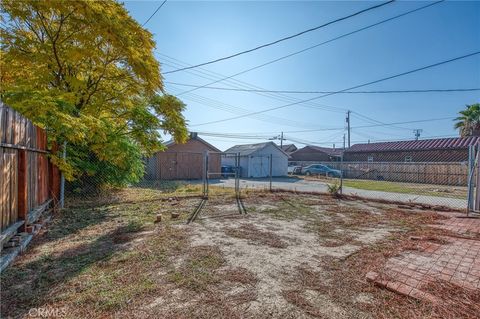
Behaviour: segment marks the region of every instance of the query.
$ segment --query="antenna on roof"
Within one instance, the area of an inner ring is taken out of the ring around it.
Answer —
[[[415,140],[418,140],[421,134],[422,131],[423,133],[423,130],[421,129],[414,129],[413,132],[415,136]]]

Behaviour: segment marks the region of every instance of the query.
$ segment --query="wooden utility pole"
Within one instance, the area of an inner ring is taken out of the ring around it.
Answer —
[[[417,129],[413,130],[413,131],[415,138],[415,140],[418,140],[421,134],[422,131],[423,133],[423,130],[421,129]]]
[[[284,140],[283,136],[283,132],[281,132],[280,141],[280,145],[283,150],[283,140]]]

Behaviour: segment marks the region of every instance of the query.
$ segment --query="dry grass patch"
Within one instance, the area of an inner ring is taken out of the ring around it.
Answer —
[[[213,246],[198,246],[192,247],[190,246],[186,255],[185,259],[181,265],[175,269],[170,271],[168,275],[169,281],[179,287],[186,288],[195,291],[202,291],[206,290],[208,286],[217,284],[221,281],[220,278],[215,270],[221,267],[225,262],[218,248]]]
[[[265,231],[261,230],[252,224],[243,224],[236,228],[226,228],[224,232],[229,236],[248,240],[252,244],[266,245],[270,247],[277,248],[287,248],[288,244],[279,236],[273,232],[269,231]]]
[[[244,285],[248,285],[255,286],[258,281],[258,279],[256,275],[252,272],[245,268],[241,267],[235,267],[233,268],[229,268],[223,271],[221,275],[223,279],[224,280],[235,283],[239,283]]]

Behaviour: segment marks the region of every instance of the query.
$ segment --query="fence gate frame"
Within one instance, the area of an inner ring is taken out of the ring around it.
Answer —
[[[203,163],[202,186],[202,195],[201,200],[187,221],[187,225],[192,222],[197,218],[201,211],[205,206],[209,198],[210,188],[209,190],[210,178],[212,176],[233,176],[235,180],[234,181],[235,197],[238,209],[239,209],[239,214],[248,214],[241,198],[240,183],[240,153],[229,153],[221,152],[205,151],[203,155]],[[210,154],[234,158],[234,173],[210,172],[209,169],[209,158]]]
[[[469,146],[468,174],[468,180],[467,211],[467,217],[472,213],[480,213],[480,144],[479,144]]]

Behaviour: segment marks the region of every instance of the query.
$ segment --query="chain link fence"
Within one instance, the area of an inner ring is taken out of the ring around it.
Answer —
[[[141,194],[140,198],[148,198],[152,200],[170,197],[229,195],[248,196],[249,192],[270,191],[282,191],[355,196],[371,200],[386,201],[435,207],[440,206],[456,209],[467,209],[468,182],[475,179],[469,178],[473,163],[465,162],[426,162],[294,162],[287,163],[286,157],[281,154],[242,155],[238,153],[208,152],[163,152],[145,160],[145,175],[139,182],[126,185],[131,193]],[[65,184],[67,200],[113,196],[119,188],[108,187],[110,175],[106,172]]]

